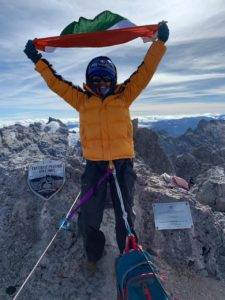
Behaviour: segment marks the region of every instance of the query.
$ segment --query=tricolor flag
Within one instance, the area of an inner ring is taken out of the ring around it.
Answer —
[[[33,41],[37,49],[43,51],[47,51],[51,48],[62,47],[62,48],[71,47],[104,47],[109,46],[116,45],[128,42],[139,37],[143,38],[144,42],[153,38],[153,37],[157,32],[159,26],[157,24],[153,25],[136,26],[135,24],[131,22],[127,19],[117,14],[115,14],[109,11],[104,11],[98,15],[92,20],[81,17],[78,22],[75,21],[68,25],[62,32],[60,36],[51,37],[43,38],[36,39]]]

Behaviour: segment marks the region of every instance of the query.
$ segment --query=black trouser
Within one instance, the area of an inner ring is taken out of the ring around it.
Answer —
[[[109,182],[111,194],[115,215],[116,227],[115,225],[117,243],[121,254],[125,248],[125,243],[127,232],[122,215],[122,211],[115,184],[113,174],[96,189],[96,185],[100,177],[106,172],[109,163],[106,161],[87,161],[85,170],[81,178],[81,182],[82,188],[81,193],[81,197],[92,187],[94,187],[94,195],[85,204],[81,209],[78,222],[80,229],[84,239],[84,244],[89,261],[98,261],[102,256],[105,243],[105,238],[103,233],[100,229],[101,222],[102,222],[107,190],[107,182]],[[136,175],[133,169],[133,161],[130,159],[113,160],[116,170],[117,178],[119,183],[124,203],[124,206],[128,216],[128,222],[132,230],[134,222],[135,215],[132,209],[133,203],[134,184],[135,184]]]

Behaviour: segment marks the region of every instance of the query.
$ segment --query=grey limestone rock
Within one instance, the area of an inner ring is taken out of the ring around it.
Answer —
[[[68,211],[80,189],[80,179],[84,166],[80,151],[71,150],[68,141],[69,132],[66,127],[56,120],[52,120],[49,124],[34,123],[27,127],[16,125],[0,129],[0,250],[0,299],[9,300],[14,296],[58,230],[59,222]],[[163,149],[158,146],[158,138],[154,133],[144,130],[139,132],[137,138],[143,140],[149,152],[146,157],[141,149],[137,148],[138,156],[135,160],[135,169],[138,175],[136,184],[135,201],[136,220],[135,227],[139,237],[139,243],[150,252],[159,269],[166,271],[166,275],[174,280],[167,283],[167,289],[181,299],[206,300],[216,299],[222,300],[225,293],[225,216],[223,210],[217,211],[209,205],[210,201],[207,189],[203,192],[207,180],[204,176],[196,182],[196,186],[188,193],[179,189],[169,187],[160,176],[160,172],[170,171],[172,166]],[[17,299],[29,300],[57,300],[66,299],[89,300],[116,299],[116,280],[114,270],[115,261],[119,253],[117,248],[114,229],[115,224],[113,208],[107,208],[104,214],[102,229],[106,237],[106,252],[98,264],[96,274],[91,277],[87,273],[85,256],[82,239],[77,228],[76,219],[72,224],[72,232],[60,231]],[[27,169],[29,164],[45,158],[52,158],[62,160],[66,166],[66,180],[62,190],[49,200],[38,198],[29,188],[27,182]],[[190,204],[194,225],[193,229],[175,230],[155,230],[152,204],[158,202],[175,202],[187,200]],[[205,284],[212,277],[214,289],[207,292],[207,299],[204,292]],[[193,278],[188,287],[186,284],[185,272],[189,272]],[[217,169],[217,173],[211,175],[211,179],[222,175],[222,169]],[[195,276],[199,276],[198,286],[195,290]],[[200,187],[198,193],[194,192],[196,187]],[[204,284],[200,292],[201,280]],[[166,164],[160,165],[160,159]],[[177,270],[183,275],[178,275]]]
[[[209,205],[214,211],[218,211],[225,212],[225,171],[223,167],[221,167],[217,166],[208,170],[204,173],[198,176],[197,181],[197,185],[195,191],[196,195],[196,199],[200,202],[206,205]]]

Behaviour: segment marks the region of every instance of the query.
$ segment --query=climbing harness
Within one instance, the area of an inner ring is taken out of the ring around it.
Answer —
[[[84,195],[80,201],[79,205],[69,213],[68,217],[66,217],[66,221],[69,222],[71,222],[73,218],[78,211],[89,199],[94,193],[95,189],[99,187],[112,173],[112,169],[108,168],[106,172],[103,175],[98,181],[96,187],[89,188],[91,189]]]

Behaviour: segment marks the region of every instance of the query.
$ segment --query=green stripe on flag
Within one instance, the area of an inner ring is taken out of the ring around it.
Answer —
[[[126,19],[129,23],[129,20],[117,14],[115,14],[109,11],[104,11],[98,15],[93,19],[92,20],[84,18],[85,17],[80,17],[78,22],[75,21],[71,23],[62,31],[60,35],[73,34],[89,32],[102,31],[106,30],[118,23]]]

